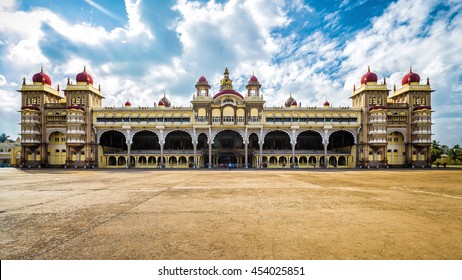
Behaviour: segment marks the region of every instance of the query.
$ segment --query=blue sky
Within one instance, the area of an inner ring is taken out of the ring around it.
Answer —
[[[24,76],[29,84],[33,76],[42,66],[52,79],[54,88],[58,84],[65,85],[67,77],[73,78],[86,66],[97,84],[101,84],[106,106],[120,106],[128,99],[136,106],[151,106],[163,96],[164,92],[174,105],[188,106],[198,77],[205,74],[214,91],[218,89],[224,67],[228,67],[236,89],[242,91],[252,72],[259,78],[267,106],[281,106],[290,93],[304,106],[321,106],[326,99],[334,106],[349,106],[351,92],[369,66],[381,79],[386,78],[391,90],[394,83],[398,86],[411,65],[422,81],[429,77],[434,90],[432,102],[434,139],[449,145],[462,144],[462,2],[429,0],[361,1],[242,0],[216,1],[196,1],[180,0],[158,1],[127,0],[123,1],[97,0],[68,1],[36,0],[24,1],[2,0],[0,4],[0,92],[3,102],[0,112],[0,132],[5,132],[13,138],[20,132],[19,121],[20,95],[17,91]]]

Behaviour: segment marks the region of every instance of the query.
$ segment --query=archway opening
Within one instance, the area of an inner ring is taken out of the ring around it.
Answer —
[[[395,131],[388,134],[387,139],[387,161],[388,165],[404,165],[406,156],[405,149],[404,136],[401,132]]]
[[[169,133],[166,137],[164,148],[166,150],[191,150],[193,149],[192,138],[189,134],[183,131],[174,131]]]
[[[57,131],[52,133],[51,133],[48,139],[48,161],[50,165],[62,165],[66,164],[66,136],[62,133]]]
[[[107,131],[102,134],[100,138],[99,144],[103,147],[103,151],[105,154],[110,153],[120,153],[126,151],[127,151],[127,146],[125,136],[122,132],[117,131],[113,131],[111,130],[112,131]]]
[[[354,138],[352,134],[350,132],[344,131],[335,131],[330,135],[329,139],[329,143],[327,149],[335,153],[340,153],[349,154],[351,153],[351,149],[355,144]]]
[[[136,133],[133,136],[131,149],[132,151],[139,150],[160,150],[159,139],[156,133],[155,133],[151,131],[147,131],[143,130]]]
[[[238,132],[231,130],[225,130],[221,131],[215,136],[212,148],[214,153],[213,158],[214,164],[224,167],[227,165],[232,164],[240,165],[244,163],[244,158],[245,156],[243,140],[242,136]]]
[[[314,131],[305,131],[301,133],[300,133],[297,138],[297,143],[295,148],[296,150],[317,151],[322,151],[323,149],[322,138],[320,134]]]
[[[266,150],[291,150],[290,138],[288,134],[282,131],[272,131],[265,135],[263,149]]]

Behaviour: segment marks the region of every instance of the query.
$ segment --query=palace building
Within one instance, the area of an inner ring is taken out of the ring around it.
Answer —
[[[218,93],[213,93],[206,78],[202,75],[195,84],[196,91],[189,107],[174,106],[165,96],[152,106],[134,107],[128,100],[122,107],[104,107],[102,89],[94,86],[92,77],[85,69],[77,75],[75,84],[68,81],[65,89],[53,88],[51,78],[42,70],[33,76],[31,84],[27,84],[25,77],[20,91],[22,96],[21,117],[21,151],[16,156],[20,166],[38,167],[163,168],[206,168],[229,167],[264,168],[335,168],[412,166],[423,167],[430,165],[431,124],[431,88],[428,77],[426,83],[421,84],[419,75],[411,71],[403,77],[401,87],[389,91],[385,79],[380,83],[376,74],[369,70],[362,76],[359,87],[354,87],[351,97],[352,107],[333,107],[327,101],[321,106],[301,106],[291,95],[282,106],[267,107],[261,91],[262,85],[253,74],[249,79],[242,94],[236,91],[226,68]]]

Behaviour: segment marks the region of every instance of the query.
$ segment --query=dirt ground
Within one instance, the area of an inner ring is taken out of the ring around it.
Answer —
[[[66,170],[62,169],[22,170],[8,168],[0,170],[0,259],[293,259],[462,259],[462,170],[308,170],[219,170]]]

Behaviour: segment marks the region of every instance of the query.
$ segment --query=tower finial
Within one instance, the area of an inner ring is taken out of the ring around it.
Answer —
[[[292,93],[290,91],[290,98],[292,98]]]
[[[43,64],[41,67],[41,71],[39,72],[44,73],[43,66]]]
[[[412,66],[410,66],[410,68],[409,72],[412,73]]]
[[[386,80],[385,76],[383,81],[384,85],[386,85]]]
[[[370,72],[370,66],[368,66],[368,72]]]
[[[394,84],[394,86],[393,90],[396,91],[396,84]]]
[[[430,79],[431,78],[427,77],[427,85],[430,85]]]
[[[22,85],[26,85],[26,79],[27,78],[23,77],[23,81]]]
[[[70,85],[70,78],[68,76],[67,81],[67,85]]]
[[[84,65],[84,69],[83,72],[86,72],[86,65]]]

